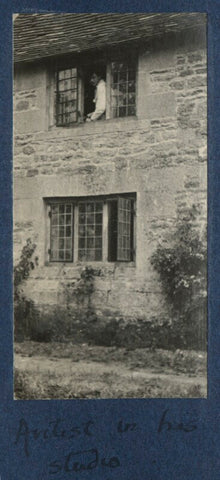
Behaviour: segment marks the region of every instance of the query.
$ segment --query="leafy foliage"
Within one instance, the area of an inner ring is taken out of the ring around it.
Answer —
[[[203,338],[206,327],[206,297],[207,281],[206,277],[207,267],[207,263],[206,242],[198,227],[198,217],[201,211],[194,205],[183,212],[178,210],[176,224],[173,232],[168,235],[163,244],[158,246],[151,258],[151,263],[160,276],[161,284],[175,324],[175,328],[179,329],[180,336],[181,334],[181,327],[183,327],[182,335],[188,337],[192,334],[196,334],[197,326],[202,332]],[[187,340],[183,338],[183,345]]]
[[[32,242],[31,238],[28,238],[25,245],[22,250],[19,262],[14,268],[14,331],[15,339],[23,339],[29,327],[30,319],[36,309],[32,301],[27,299],[23,293],[22,289],[22,285],[25,280],[29,277],[30,273],[38,264],[38,256],[32,259],[34,252],[36,248],[36,244]]]
[[[18,299],[19,295],[19,290],[18,288],[22,283],[25,280],[29,277],[31,270],[33,270],[38,263],[38,257],[35,257],[34,262],[32,259],[33,254],[36,248],[36,244],[32,242],[31,238],[27,239],[26,244],[23,248],[21,254],[21,256],[19,262],[14,268],[14,294],[16,299]]]

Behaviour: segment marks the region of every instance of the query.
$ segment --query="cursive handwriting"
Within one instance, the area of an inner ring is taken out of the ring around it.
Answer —
[[[36,429],[30,429],[28,424],[25,419],[21,418],[19,422],[19,425],[15,441],[15,445],[22,443],[26,457],[30,456],[30,444],[34,439],[34,441],[38,440],[42,441],[56,439],[64,439],[71,440],[77,438],[82,435],[93,437],[92,429],[94,422],[90,420],[80,425],[76,425],[70,428],[64,428],[62,419],[56,419],[55,421],[51,421],[46,428],[42,429],[34,428]]]
[[[28,423],[24,418],[20,418],[15,440],[15,445],[20,445],[27,457],[29,457],[32,443],[40,442],[38,443],[49,442],[53,440],[60,442],[64,440],[76,441],[84,436],[88,439],[88,436],[92,441],[97,433],[95,430],[96,424],[91,420],[89,420],[80,424],[66,427],[64,422],[65,421],[59,418],[49,422],[46,427],[40,428],[31,428]],[[196,430],[197,426],[194,413],[186,412],[179,420],[173,418],[172,411],[166,408],[163,412],[156,427],[158,433],[177,432],[189,433]],[[138,427],[136,423],[129,423],[125,420],[119,420],[115,426],[116,433],[122,437],[136,432]],[[104,466],[103,459],[101,461],[101,465]],[[65,460],[68,466],[69,459]],[[70,460],[74,454],[71,453]],[[91,464],[95,463],[94,459]]]
[[[119,458],[115,456],[108,459],[105,457],[101,458],[97,449],[93,447],[92,449],[79,451],[71,451],[65,456],[63,461],[53,460],[49,465],[49,474],[55,474],[63,472],[68,473],[74,472],[78,474],[85,471],[90,471],[94,470],[99,466],[112,469],[116,468],[120,466],[120,462]]]
[[[158,433],[170,431],[182,431],[188,433],[193,431],[197,429],[197,425],[193,419],[189,419],[188,421],[173,421],[175,420],[169,418],[169,420],[168,421],[167,416],[169,409],[166,409],[163,413],[160,420],[158,428]]]

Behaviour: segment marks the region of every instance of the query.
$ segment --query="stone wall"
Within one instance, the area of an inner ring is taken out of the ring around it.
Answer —
[[[15,98],[14,117],[15,121],[14,152],[14,247],[16,263],[27,238],[32,238],[37,244],[36,254],[39,258],[39,265],[33,272],[25,287],[26,295],[34,300],[42,309],[52,309],[59,305],[65,309],[80,310],[74,299],[74,287],[85,264],[47,264],[47,253],[45,249],[47,222],[44,201],[45,197],[74,196],[137,192],[136,241],[136,259],[134,264],[95,262],[92,267],[100,269],[102,275],[95,277],[95,292],[91,300],[99,316],[112,315],[150,319],[162,314],[165,308],[158,279],[150,264],[149,260],[157,245],[172,228],[175,220],[177,207],[183,209],[195,203],[202,206],[201,229],[206,225],[206,192],[207,188],[206,167],[207,120],[206,105],[206,55],[204,32],[193,32],[187,36],[167,37],[167,41],[154,41],[141,49],[138,67],[137,118],[118,119],[80,125],[74,128],[48,128],[47,74],[45,66],[20,68],[15,77]]]

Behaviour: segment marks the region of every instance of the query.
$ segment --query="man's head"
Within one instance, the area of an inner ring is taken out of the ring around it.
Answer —
[[[90,82],[94,87],[96,87],[101,77],[96,73],[94,72],[91,77]]]

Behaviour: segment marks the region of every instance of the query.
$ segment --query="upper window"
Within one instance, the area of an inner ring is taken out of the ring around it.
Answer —
[[[128,117],[136,115],[136,64],[134,60],[133,60],[109,62],[111,61],[88,62],[70,66],[67,68],[58,69],[55,76],[56,90],[55,117],[57,126],[69,126],[86,121],[94,121],[106,118]],[[94,73],[97,73],[98,80],[94,82]]]
[[[68,68],[70,69],[61,70],[56,73],[56,89],[57,93],[56,98],[56,126],[62,126],[69,125],[77,122],[78,118],[78,83],[77,68]]]
[[[134,224],[135,198],[134,194],[121,195],[95,198],[69,199],[47,201],[48,213],[50,221],[49,249],[48,247],[49,259],[52,262],[93,261],[120,261],[129,262],[134,260]]]
[[[110,101],[111,109],[111,118],[120,117],[131,116],[136,114],[136,72],[134,64],[133,64],[115,62],[111,64],[111,103]]]

